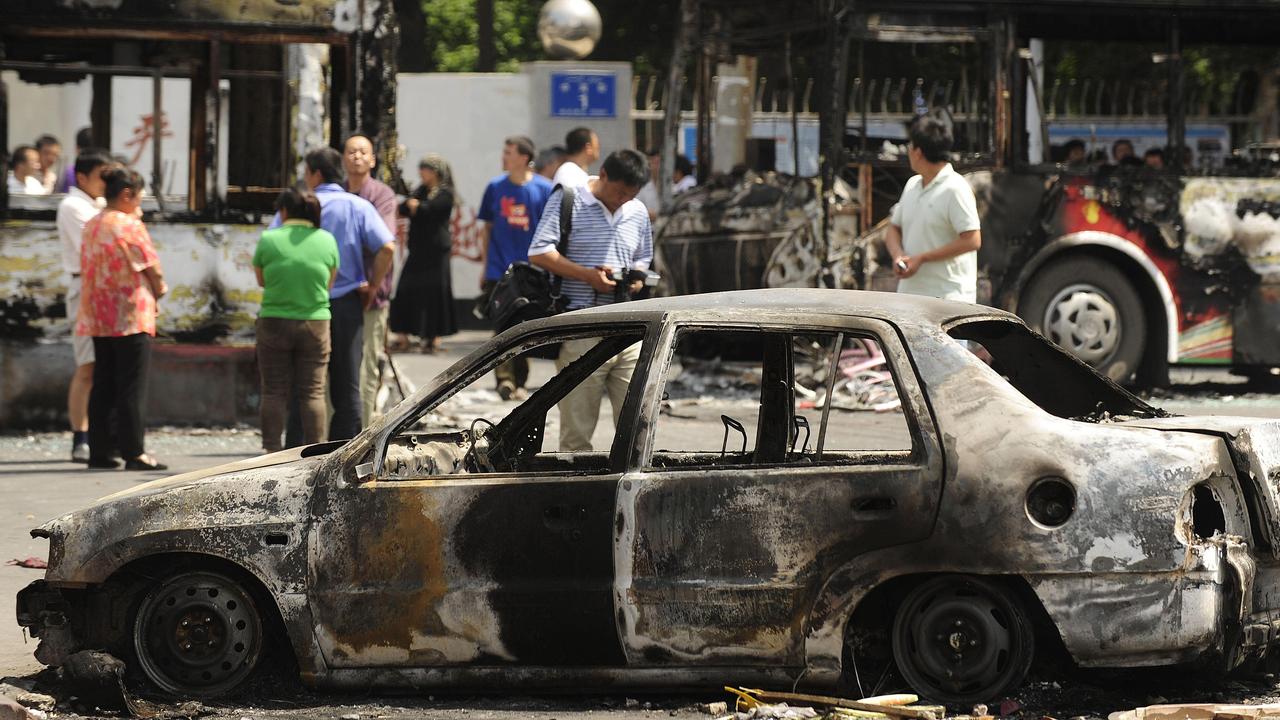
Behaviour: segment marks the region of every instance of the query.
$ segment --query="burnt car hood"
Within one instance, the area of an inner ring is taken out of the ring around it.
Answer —
[[[1148,428],[1167,431],[1181,431],[1210,435],[1221,438],[1227,443],[1240,482],[1255,495],[1264,499],[1260,509],[1264,517],[1271,538],[1280,540],[1280,418],[1264,418],[1233,416],[1181,416],[1134,420],[1121,423],[1126,426]],[[1280,556],[1280,544],[1272,542],[1276,553]]]
[[[317,475],[325,460],[326,446],[310,446],[253,458],[150,482],[103,498],[86,508],[61,516],[32,531],[33,536],[50,539],[48,581],[97,582],[134,557],[152,550],[218,553],[217,543],[234,535],[259,533],[263,528],[302,528]]]

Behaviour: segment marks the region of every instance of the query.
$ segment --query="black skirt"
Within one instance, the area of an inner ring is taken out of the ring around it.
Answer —
[[[440,337],[455,334],[457,330],[454,304],[451,287],[450,257],[448,253],[420,252],[416,262],[412,251],[402,272],[389,312],[389,327],[392,332],[409,334],[424,338]]]

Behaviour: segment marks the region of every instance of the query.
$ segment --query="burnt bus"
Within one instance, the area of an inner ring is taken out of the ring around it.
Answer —
[[[191,400],[202,383],[188,383],[182,393],[151,392],[152,416],[178,422],[229,421],[254,417],[250,406],[203,417],[213,403],[245,403],[254,393],[251,339],[260,296],[251,264],[253,250],[280,190],[299,181],[298,165],[307,147],[339,143],[358,127],[374,139],[383,168],[397,167],[388,154],[396,147],[394,119],[395,23],[390,0],[257,0],[253,1],[119,0],[112,2],[9,0],[0,27],[0,147],[5,154],[46,134],[58,138],[63,155],[54,168],[61,179],[74,164],[76,135],[87,128],[90,147],[106,149],[146,177],[145,218],[172,289],[162,302],[156,360],[166,377],[195,380],[188,368],[195,359],[244,355],[231,381],[244,381],[244,393],[228,386],[219,395],[238,399]],[[64,301],[69,271],[63,266],[55,221],[64,181],[51,194],[17,193],[0,184],[0,365],[22,369],[0,392],[0,427],[46,425],[55,422],[71,365]]]
[[[1280,139],[1275,72],[1280,50],[1271,28],[1280,17],[1276,0],[1048,0],[1042,3],[881,1],[858,2],[848,30],[851,47],[843,179],[826,202],[835,219],[823,233],[818,202],[783,202],[788,193],[778,186],[766,220],[744,229],[706,215],[733,219],[755,211],[735,198],[758,198],[762,192],[739,194],[730,177],[678,201],[658,245],[683,291],[817,283],[889,291],[896,285],[881,241],[885,219],[911,173],[905,160],[905,124],[916,112],[947,108],[955,126],[954,164],[974,185],[983,219],[978,300],[1019,314],[1033,327],[1116,381],[1165,384],[1170,364],[1225,365],[1242,374],[1266,377],[1280,364]],[[733,276],[707,271],[733,262]],[[718,211],[715,199],[728,198],[729,209]]]

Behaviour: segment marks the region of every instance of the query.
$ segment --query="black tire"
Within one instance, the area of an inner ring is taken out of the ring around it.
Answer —
[[[998,698],[1020,685],[1029,669],[1034,656],[1034,630],[1029,618],[1016,597],[999,584],[967,576],[949,575],[934,578],[918,586],[906,595],[895,616],[892,637],[893,658],[903,677],[913,689],[925,698],[964,707]]]
[[[1130,281],[1112,264],[1093,257],[1077,256],[1054,261],[1036,273],[1023,291],[1019,305],[1019,313],[1029,326],[1118,383],[1132,383],[1145,353],[1148,322],[1140,297]]]
[[[175,574],[156,584],[143,594],[132,622],[132,651],[136,666],[150,683],[163,692],[180,697],[211,698],[229,695],[255,672],[263,652],[265,624],[251,593],[242,583],[225,574],[208,571],[192,571]]]

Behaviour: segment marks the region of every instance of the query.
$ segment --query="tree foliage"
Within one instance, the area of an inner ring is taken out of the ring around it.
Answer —
[[[595,51],[587,60],[617,60],[634,62],[637,73],[660,73],[664,67],[672,48],[679,0],[653,0],[641,3],[618,0],[593,0],[603,19],[603,35]],[[428,69],[439,72],[472,72],[477,70],[478,51],[475,0],[419,0],[425,17],[427,54],[431,61]],[[546,59],[536,33],[537,19],[542,3],[537,0],[494,0],[495,40],[497,47],[497,71],[514,71],[520,62]]]
[[[421,0],[428,30],[427,37],[434,70],[440,72],[471,72],[476,70],[478,57],[475,0]],[[527,0],[494,0],[495,43],[497,47],[497,71],[514,71],[520,62],[539,59],[542,53],[536,34],[536,25],[540,4]]]

